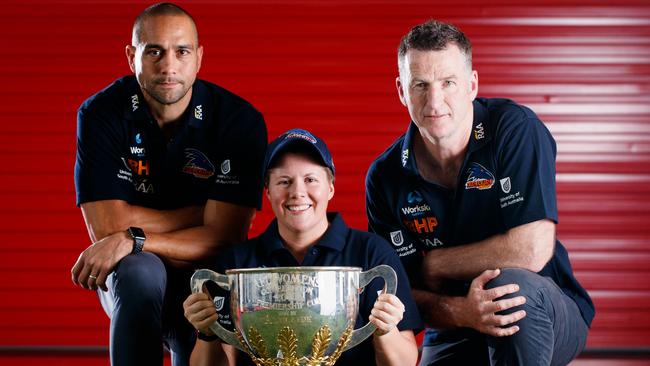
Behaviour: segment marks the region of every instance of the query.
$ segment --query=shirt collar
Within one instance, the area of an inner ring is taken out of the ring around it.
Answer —
[[[415,160],[414,155],[413,146],[413,142],[414,136],[419,133],[418,129],[414,122],[410,122],[409,126],[402,142],[400,157],[401,164],[404,169],[413,174],[417,175],[419,174]]]
[[[474,152],[482,147],[491,140],[490,132],[486,123],[488,112],[484,105],[475,99],[473,105],[473,116],[472,131],[469,143],[468,152]],[[401,149],[400,160],[403,168],[413,174],[419,174],[414,156],[413,147],[413,140],[416,134],[420,132],[414,122],[410,122],[409,126],[402,142]]]
[[[314,245],[314,247],[326,247],[340,252],[344,248],[349,229],[339,213],[327,213],[329,224],[328,228],[324,234]],[[262,241],[261,239],[262,248],[260,248],[265,255],[269,256],[274,252],[281,250],[286,250],[279,234],[277,219],[274,219],[262,235]]]
[[[489,117],[487,109],[479,100],[474,100],[473,104],[474,114],[473,126],[468,149],[469,152],[473,152],[485,146],[491,139],[491,133],[487,122]]]
[[[211,112],[209,109],[212,103],[208,100],[209,96],[207,87],[204,83],[197,79],[192,86],[192,96],[186,112],[183,117],[183,123],[193,127],[200,127],[203,123],[203,121],[208,119]],[[127,81],[127,89],[125,105],[125,115],[126,119],[136,121],[145,121],[153,124],[154,120],[146,103],[140,87],[135,77],[132,77],[132,79]]]

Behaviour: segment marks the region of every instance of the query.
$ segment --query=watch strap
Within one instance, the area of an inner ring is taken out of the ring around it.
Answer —
[[[208,342],[212,342],[217,340],[220,338],[216,335],[207,335],[198,330],[197,331],[197,338],[200,340]]]
[[[136,254],[142,252],[144,244],[146,237],[142,229],[137,227],[128,227],[127,232],[132,238],[134,242],[133,243],[131,254]]]

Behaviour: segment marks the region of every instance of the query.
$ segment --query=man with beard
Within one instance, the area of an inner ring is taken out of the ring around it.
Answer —
[[[77,156],[75,170],[77,202],[81,209],[93,244],[82,252],[72,269],[72,281],[83,288],[97,291],[103,307],[111,319],[110,336],[111,363],[117,365],[162,365],[163,345],[171,351],[173,365],[186,365],[195,341],[194,329],[183,317],[182,302],[189,294],[189,278],[194,268],[212,259],[226,246],[245,239],[256,209],[261,208],[262,167],[267,141],[266,128],[262,115],[246,101],[216,85],[196,79],[201,63],[203,51],[194,21],[188,13],[174,4],[162,3],[147,8],[134,21],[131,45],[126,46],[126,56],[133,75],[119,79],[84,102],[78,112]]]

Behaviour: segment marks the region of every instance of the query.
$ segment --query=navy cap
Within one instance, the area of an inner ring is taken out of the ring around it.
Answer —
[[[334,164],[331,154],[324,141],[307,131],[302,129],[291,129],[282,134],[269,144],[266,155],[264,165],[264,172],[266,173],[274,159],[283,151],[289,147],[298,144],[313,149],[321,159],[321,163],[322,163],[331,170],[333,175],[335,172]]]

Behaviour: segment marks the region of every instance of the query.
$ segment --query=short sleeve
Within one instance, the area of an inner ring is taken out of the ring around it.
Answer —
[[[263,163],[267,145],[267,132],[265,123],[261,114],[251,107],[243,109],[231,117],[229,121],[222,122],[229,126],[224,132],[219,142],[224,147],[220,149],[216,168],[217,172],[213,187],[209,191],[208,198],[220,201],[261,209],[262,203],[263,179]]]
[[[124,145],[124,132],[111,122],[111,116],[107,113],[103,113],[94,106],[86,103],[80,107],[77,117],[77,144],[75,168],[76,205],[83,203],[107,199],[121,199],[129,202],[132,197],[133,191],[132,174],[122,157],[120,147]]]
[[[405,253],[398,257],[412,282],[419,278],[422,261],[422,256],[419,250],[415,250],[419,245],[419,239],[411,235],[409,231],[404,229],[397,216],[393,215],[390,205],[387,201],[385,194],[385,189],[380,188],[381,181],[377,178],[380,175],[375,162],[369,169],[366,179],[366,206],[368,222],[368,231],[377,234],[385,240],[399,246],[400,250],[414,251],[411,253]]]
[[[555,170],[556,145],[550,133],[539,119],[529,110],[525,117],[518,121],[502,124],[504,126],[497,136],[501,136],[498,142],[497,162],[499,169],[499,203],[505,228],[510,229],[517,226],[542,219],[550,219],[557,222],[557,212]]]

